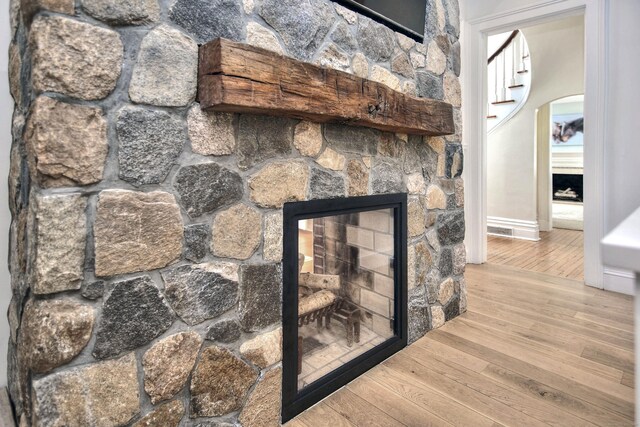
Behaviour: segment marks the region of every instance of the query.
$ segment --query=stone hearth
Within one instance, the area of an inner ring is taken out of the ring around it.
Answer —
[[[10,181],[12,302],[10,308],[9,389],[20,426],[160,426],[277,425],[280,421],[282,276],[282,207],[285,202],[403,192],[409,193],[408,252],[409,342],[466,310],[464,230],[459,70],[459,14],[456,0],[428,0],[425,42],[421,44],[327,0],[12,0],[11,90],[15,101]],[[440,137],[397,134],[337,123],[321,124],[287,118],[202,111],[196,100],[199,45],[220,36],[379,82],[410,95],[443,100],[453,105],[456,134]]]

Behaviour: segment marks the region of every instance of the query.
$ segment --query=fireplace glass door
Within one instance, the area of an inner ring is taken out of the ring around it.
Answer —
[[[402,232],[404,225],[402,203],[383,203],[393,200],[406,200],[406,195],[392,195],[333,200],[295,203],[301,214],[287,215],[291,209],[285,208],[285,222],[286,228],[285,239],[285,265],[288,279],[285,283],[285,382],[289,381],[289,390],[285,387],[285,395],[289,392],[293,400],[322,391],[332,390],[331,386],[339,383],[335,379],[356,377],[365,366],[374,365],[376,360],[392,346],[406,342],[406,333],[400,300],[404,300],[403,272],[406,232]],[[314,206],[320,208],[320,212],[312,210]],[[295,358],[286,352],[295,352]]]

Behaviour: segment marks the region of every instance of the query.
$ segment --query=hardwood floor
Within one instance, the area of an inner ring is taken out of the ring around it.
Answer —
[[[540,232],[541,240],[537,242],[493,236],[488,236],[488,263],[510,266],[524,269],[582,281],[584,279],[583,272],[583,232],[574,230],[554,229],[549,232]]]
[[[633,297],[589,288],[574,280],[497,265],[486,264],[467,267],[468,312],[433,331],[288,423],[289,427],[342,426],[546,426],[632,426],[634,417]]]

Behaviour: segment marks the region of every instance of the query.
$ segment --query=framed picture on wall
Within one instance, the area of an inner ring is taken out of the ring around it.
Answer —
[[[551,132],[552,144],[555,146],[583,146],[583,131],[584,123],[583,112],[577,113],[552,114],[552,127]]]

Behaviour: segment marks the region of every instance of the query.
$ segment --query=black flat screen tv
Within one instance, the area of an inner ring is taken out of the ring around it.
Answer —
[[[393,30],[404,34],[419,42],[423,42],[426,11],[426,0],[334,0],[335,2],[355,11],[371,18],[387,26]]]

